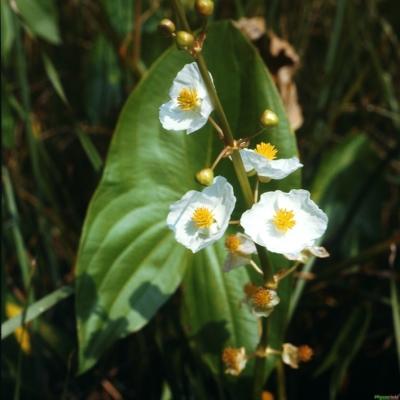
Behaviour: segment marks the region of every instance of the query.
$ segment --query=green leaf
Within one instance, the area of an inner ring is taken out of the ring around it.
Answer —
[[[2,62],[7,65],[9,61],[9,56],[13,43],[15,39],[15,30],[14,28],[12,12],[7,1],[1,1],[1,16],[0,14],[1,20],[1,50]]]
[[[174,77],[181,67],[190,60],[186,55],[173,49],[169,51],[153,66],[148,75],[130,96],[121,114],[109,152],[102,179],[89,207],[82,235],[77,264],[76,306],[78,318],[78,331],[80,350],[80,372],[84,371],[91,367],[105,350],[117,339],[139,329],[147,323],[157,310],[176,289],[191,258],[191,253],[175,241],[172,233],[166,227],[166,218],[170,204],[178,199],[188,190],[194,187],[193,173],[202,167],[208,142],[207,136],[199,134],[190,137],[183,134],[169,133],[163,130],[158,119],[158,107],[168,99],[168,91]]]
[[[112,111],[120,107],[122,100],[122,74],[117,55],[108,39],[104,36],[100,34],[93,44],[88,56],[87,64],[85,74],[88,77],[85,83],[84,97],[86,111],[89,118],[93,123],[98,123],[107,119]]]
[[[52,84],[57,94],[64,103],[66,105],[68,105],[68,101],[65,94],[59,75],[53,63],[49,57],[43,51],[42,56],[42,58],[47,76]]]
[[[329,196],[330,188],[334,180],[336,180],[343,173],[349,170],[360,152],[366,146],[366,137],[361,134],[357,135],[350,135],[342,142],[332,149],[329,150],[324,157],[316,174],[315,175],[311,188],[312,197],[315,201],[319,202]]]
[[[227,274],[220,272],[226,254],[221,243],[202,253],[196,254],[193,267],[188,270],[183,285],[184,300],[183,323],[189,337],[211,367],[214,372],[221,372],[220,354],[225,346],[244,347],[249,353],[253,352],[259,340],[257,319],[253,317],[248,309],[240,303],[244,296],[243,286],[250,281],[249,271],[244,268],[237,269]],[[229,23],[218,23],[208,33],[204,51],[207,64],[236,138],[248,136],[260,129],[259,118],[264,108],[270,108],[279,115],[280,124],[260,137],[251,146],[261,140],[272,142],[277,146],[280,157],[290,157],[297,153],[295,136],[291,130],[282,104],[274,83],[256,49]],[[285,330],[291,287],[291,279],[287,278],[279,288],[280,303],[270,317],[269,344],[277,349],[281,345]],[[261,185],[260,192],[279,189],[286,191],[300,186],[300,173],[298,172],[283,180]],[[274,270],[288,266],[288,261],[281,256],[270,254],[270,261]],[[235,183],[230,162],[225,162],[222,173]],[[238,202],[233,219],[239,218],[244,209],[243,202]],[[265,375],[268,376],[275,366],[275,359],[267,361]],[[253,364],[251,362],[243,374],[251,376]],[[204,349],[204,345],[209,346],[211,350]]]
[[[351,314],[339,331],[340,333],[332,346],[330,351],[320,366],[315,373],[315,376],[318,376],[328,369],[333,366],[333,369],[330,382],[330,399],[335,399],[337,392],[340,388],[348,368],[351,362],[357,354],[363,342],[371,320],[372,312],[370,306],[359,306],[352,310]]]
[[[15,147],[15,125],[16,125],[14,117],[11,111],[11,108],[9,102],[9,97],[6,97],[9,91],[2,87],[2,93],[4,101],[1,102],[1,116],[2,114],[1,125],[3,134],[2,137],[2,143],[4,148],[11,149]]]
[[[196,274],[200,273],[204,256],[213,263],[208,268],[223,284],[232,287],[227,292],[227,302],[233,307],[247,278],[246,270],[233,272],[231,277],[222,276],[219,268],[223,255],[222,249],[209,249],[196,255],[194,266],[192,254],[175,241],[165,222],[170,204],[180,198],[186,191],[198,188],[193,178],[195,172],[204,167],[221,149],[221,144],[212,146],[216,136],[209,125],[193,135],[163,131],[158,118],[158,107],[168,99],[168,92],[174,78],[183,65],[193,61],[188,55],[173,48],[165,53],[154,65],[129,98],[121,114],[108,155],[103,177],[89,207],[81,239],[77,269],[76,304],[80,350],[80,372],[87,370],[115,340],[143,327],[179,285],[187,266],[191,268],[188,276],[196,281]],[[250,134],[259,128],[258,117],[265,108],[273,108],[280,116],[281,124],[269,134],[268,138],[279,147],[282,158],[296,153],[295,142],[274,85],[256,51],[231,24],[225,22],[210,26],[205,53],[215,84],[237,137]],[[238,317],[232,310],[231,319],[226,325],[230,337],[233,324],[238,327],[237,342],[253,331],[252,345],[257,334],[257,324],[254,319],[249,329],[250,314],[243,327],[240,321],[242,314],[237,303]],[[286,288],[280,306],[277,331],[283,332],[284,313],[287,308],[289,292]],[[279,184],[284,190],[299,185],[299,174],[295,174]],[[230,161],[225,159],[217,173],[225,175],[234,183]],[[202,286],[197,299],[200,307],[204,298],[211,294]],[[206,325],[209,321],[204,313],[196,326]],[[216,322],[227,317],[215,314]],[[238,189],[236,195],[240,201],[241,195]],[[237,212],[242,211],[239,200]]]
[[[17,7],[23,19],[31,31],[36,35],[53,44],[57,44],[61,43],[55,6],[54,5],[53,0],[16,0]]]

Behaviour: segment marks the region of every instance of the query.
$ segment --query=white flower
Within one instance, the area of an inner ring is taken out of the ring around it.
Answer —
[[[233,188],[224,177],[219,176],[214,179],[213,184],[200,192],[192,190],[186,193],[181,199],[170,206],[170,211],[167,218],[167,224],[170,229],[174,231],[176,240],[188,248],[194,253],[208,246],[222,237],[228,226],[231,214],[235,205],[236,199],[233,193]]]
[[[241,233],[236,234],[228,236],[225,241],[225,246],[228,251],[228,254],[224,264],[223,271],[228,272],[233,269],[240,266],[248,264],[251,260],[251,255],[256,253],[256,248],[253,242],[250,238],[245,235]]]
[[[222,356],[222,360],[225,366],[225,373],[235,376],[238,376],[246,366],[247,360],[246,352],[244,347],[238,348],[228,347],[223,350]]]
[[[267,248],[269,251],[284,254],[294,254],[299,253],[306,248],[314,245],[315,241],[323,235],[327,226],[328,218],[324,212],[310,199],[310,193],[305,190],[298,190],[294,189],[287,193],[280,191],[268,192],[261,195],[260,201],[242,215],[240,222],[244,229],[246,234],[256,243]]]
[[[271,314],[275,307],[280,301],[276,291],[272,289],[268,289],[262,286],[257,286],[250,283],[245,285],[244,289],[246,297],[245,301],[254,315],[258,317],[267,317]]]
[[[262,181],[268,181],[271,179],[282,179],[303,166],[297,157],[294,157],[286,159],[275,159],[278,151],[274,145],[262,142],[256,146],[256,150],[246,149],[240,150],[240,153],[246,172],[250,174],[256,172],[261,182]]]
[[[323,247],[321,246],[317,246],[314,245],[307,247],[300,252],[295,253],[285,254],[284,255],[287,259],[297,261],[302,263],[306,263],[309,259],[311,255],[312,256],[319,258],[326,258],[330,256],[329,252]]]
[[[213,109],[212,103],[197,65],[194,61],[193,63],[185,65],[175,78],[169,93],[171,100],[160,107],[159,118],[164,129],[176,131],[186,130],[188,134],[198,130],[206,124],[209,116]]]

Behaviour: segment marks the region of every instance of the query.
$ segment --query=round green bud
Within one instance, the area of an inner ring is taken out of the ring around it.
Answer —
[[[178,31],[176,34],[176,42],[179,48],[181,49],[185,49],[189,48],[193,45],[194,41],[194,37],[192,34],[185,31]]]
[[[208,186],[212,184],[213,183],[214,175],[213,170],[210,168],[205,168],[196,173],[196,180],[201,184],[205,186]]]
[[[262,114],[260,118],[261,124],[266,127],[271,127],[275,126],[279,124],[279,119],[276,113],[271,110],[267,109],[262,113]]]
[[[176,31],[175,24],[169,19],[166,18],[161,20],[158,26],[159,31],[163,34],[167,36],[173,35],[172,34]]]
[[[200,15],[205,16],[209,16],[213,13],[214,9],[214,2],[211,0],[196,0],[195,5],[196,10]]]

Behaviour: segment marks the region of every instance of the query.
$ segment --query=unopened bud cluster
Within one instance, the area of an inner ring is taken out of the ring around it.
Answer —
[[[202,32],[196,37],[190,32],[183,30],[176,31],[175,23],[169,19],[165,18],[160,21],[158,28],[161,33],[166,36],[174,37],[178,48],[182,50],[188,51],[190,54],[194,55],[200,52],[202,47],[203,42],[205,37],[205,31]],[[214,9],[214,2],[211,0],[195,0],[195,8],[198,14],[203,17],[209,17],[213,13]]]

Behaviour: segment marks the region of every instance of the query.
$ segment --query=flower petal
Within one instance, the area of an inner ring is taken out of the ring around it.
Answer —
[[[240,152],[246,172],[250,172],[255,170],[260,178],[273,179],[282,179],[286,177],[295,171],[303,166],[299,161],[298,157],[294,157],[286,159],[270,160],[254,151],[250,149],[244,149],[239,151]]]
[[[193,119],[192,112],[185,112],[178,109],[173,101],[169,101],[161,106],[159,110],[159,118],[163,128],[167,130],[180,131],[188,129],[192,123]]]

